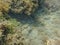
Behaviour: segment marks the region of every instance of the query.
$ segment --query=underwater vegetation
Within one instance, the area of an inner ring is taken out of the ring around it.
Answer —
[[[23,13],[27,15],[30,15],[37,10],[39,6],[43,3],[43,0],[0,0],[0,11],[3,12],[7,12],[11,11],[11,12],[19,14]]]
[[[0,45],[49,45],[51,44],[47,41],[52,41],[49,39],[57,40],[58,39],[59,41],[60,37],[60,0],[0,0]]]

